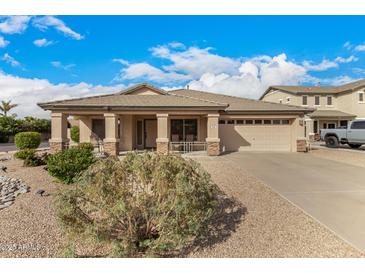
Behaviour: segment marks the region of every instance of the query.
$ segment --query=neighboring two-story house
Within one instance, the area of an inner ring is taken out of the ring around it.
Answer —
[[[365,118],[365,79],[338,86],[270,86],[261,97],[260,100],[277,103],[313,108],[316,110],[305,117],[306,131],[305,135],[309,138],[319,133],[319,130],[325,128],[335,128],[347,126],[348,121],[358,118]]]

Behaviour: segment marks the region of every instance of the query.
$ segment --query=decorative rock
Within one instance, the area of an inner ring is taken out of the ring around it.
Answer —
[[[1,166],[1,170],[5,172],[7,171],[7,167],[5,166]]]
[[[0,162],[2,162],[6,161],[11,160],[11,156],[5,156],[0,158]]]
[[[21,194],[24,193],[29,192],[29,188],[22,180],[14,178],[10,178],[5,176],[0,176],[0,210],[10,206],[14,203],[16,197]]]
[[[40,189],[38,190],[37,190],[35,194],[42,196],[44,195],[45,191],[46,190]]]

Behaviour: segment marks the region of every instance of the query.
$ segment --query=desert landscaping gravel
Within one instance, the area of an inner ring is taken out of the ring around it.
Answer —
[[[201,163],[206,170],[210,172],[215,183],[240,206],[233,209],[228,207],[226,214],[220,216],[214,224],[215,234],[201,245],[197,245],[182,256],[193,257],[360,257],[364,255],[350,246],[297,208],[275,193],[258,180],[246,173],[242,167],[235,165],[227,156],[222,157],[199,157],[193,158]],[[11,206],[0,211],[0,257],[56,257],[63,256],[63,251],[68,242],[57,222],[53,201],[57,190],[66,186],[55,182],[42,167],[22,167],[22,162],[18,160],[9,160],[1,163],[7,167],[7,173],[0,171],[0,176],[4,176],[21,179],[30,188],[30,192],[21,194]],[[36,194],[37,190],[44,190],[43,196]]]
[[[0,211],[0,257],[56,257],[62,249],[65,242],[63,235],[56,221],[55,212],[53,205],[54,194],[62,185],[53,182],[53,178],[41,167],[22,167],[22,161],[18,160],[10,160],[0,163],[8,168],[6,172],[0,171],[0,175],[21,179],[30,188],[30,192],[22,194],[16,198],[15,202],[11,206]],[[42,196],[36,194],[36,191],[42,189],[46,193]]]
[[[365,151],[361,150],[353,150],[355,151],[340,149],[320,148],[316,148],[312,150],[311,149],[310,153],[315,156],[330,160],[336,161],[360,167],[365,167]]]

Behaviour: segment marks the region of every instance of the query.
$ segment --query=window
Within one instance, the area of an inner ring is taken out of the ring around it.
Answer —
[[[364,102],[364,94],[365,93],[361,92],[359,94],[358,92],[358,97],[359,95],[358,100],[360,102]]]
[[[170,124],[171,138],[172,142],[179,142],[183,141],[188,142],[192,142],[197,140],[198,130],[197,123],[197,119],[172,119]]]
[[[327,106],[332,106],[332,96],[327,96]]]
[[[283,120],[282,119],[281,124],[286,125],[290,124],[289,123],[289,120]]]
[[[286,99],[286,103],[290,103],[290,97],[287,97]]]
[[[340,123],[340,127],[345,128],[347,128],[348,122],[347,120],[341,120]]]
[[[304,95],[302,97],[302,105],[308,105],[308,96]]]
[[[351,125],[351,129],[365,129],[365,121],[354,121]]]
[[[271,124],[271,120],[264,120],[264,124]]]
[[[315,106],[320,106],[320,96],[315,96]]]
[[[244,124],[244,120],[236,120],[236,124]]]
[[[225,124],[225,120],[219,120],[219,124]]]
[[[255,120],[255,124],[262,124],[262,120]]]
[[[253,124],[253,120],[246,120],[246,124]]]
[[[228,119],[227,124],[234,124],[234,120],[229,120]]]
[[[279,98],[279,102],[281,105],[283,100],[281,98],[280,100]]]
[[[275,125],[279,125],[281,121],[282,120],[273,120],[273,124]]]

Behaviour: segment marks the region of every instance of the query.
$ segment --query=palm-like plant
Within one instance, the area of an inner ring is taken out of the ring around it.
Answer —
[[[17,104],[11,104],[11,100],[7,101],[1,101],[0,107],[0,111],[3,113],[0,113],[1,116],[7,116],[8,112],[12,109],[18,106]]]

